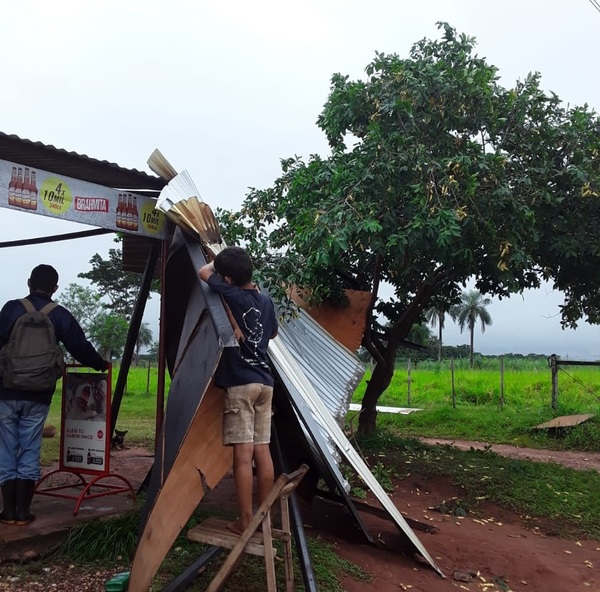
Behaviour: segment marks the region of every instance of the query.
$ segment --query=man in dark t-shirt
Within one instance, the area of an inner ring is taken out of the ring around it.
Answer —
[[[228,247],[216,255],[215,261],[202,267],[199,271],[200,278],[222,296],[241,332],[239,347],[226,347],[215,375],[215,385],[226,390],[223,420],[223,444],[233,446],[233,469],[239,513],[239,519],[227,526],[238,534],[244,531],[252,519],[252,493],[253,487],[252,460],[256,466],[258,505],[262,504],[274,483],[274,470],[269,448],[271,425],[273,385],[274,381],[267,359],[268,341],[277,335],[278,325],[273,303],[269,297],[259,292],[252,280],[252,263],[244,249],[237,247]]]

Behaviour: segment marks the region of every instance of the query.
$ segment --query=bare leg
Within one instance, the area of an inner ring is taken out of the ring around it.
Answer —
[[[254,446],[254,458],[257,476],[257,483],[258,505],[262,504],[270,491],[274,485],[274,470],[273,463],[268,444],[258,444]]]
[[[251,521],[253,516],[252,501],[253,484],[252,461],[254,450],[254,443],[244,443],[242,444],[233,444],[233,451],[234,455],[233,464],[233,473],[236,490],[236,497],[238,506],[239,516],[238,520],[232,523],[228,524],[228,528],[233,531],[239,533],[243,532],[247,527]]]

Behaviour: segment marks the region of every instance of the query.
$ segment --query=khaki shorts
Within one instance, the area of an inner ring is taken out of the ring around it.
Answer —
[[[257,383],[228,387],[226,391],[223,420],[223,445],[229,445],[245,443],[264,444],[270,443],[273,387]]]

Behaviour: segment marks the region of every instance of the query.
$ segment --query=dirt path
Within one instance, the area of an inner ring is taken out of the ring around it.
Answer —
[[[549,462],[580,470],[592,469],[600,472],[600,453],[569,451],[555,451],[543,449],[525,448],[499,444],[492,444],[490,450],[499,455],[519,459],[542,462]],[[469,450],[472,448],[478,450],[482,450],[489,446],[489,444],[473,441],[450,440],[435,438],[420,438],[419,440],[425,444],[434,445],[436,444],[453,446],[462,450]]]

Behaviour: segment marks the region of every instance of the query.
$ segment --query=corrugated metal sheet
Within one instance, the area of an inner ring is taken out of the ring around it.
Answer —
[[[348,461],[395,523],[399,530],[405,534],[414,548],[439,574],[444,575],[412,530],[402,515],[373,475],[363,460],[346,437],[341,428],[333,418],[321,399],[319,393],[324,389],[322,384],[314,384],[305,374],[301,364],[297,360],[296,355],[289,350],[284,340],[274,339],[269,343],[269,356],[279,375],[290,393],[294,393],[300,396],[313,418],[327,434],[329,442],[333,442],[339,452]],[[335,370],[332,366],[330,373]]]
[[[351,398],[364,373],[364,368],[358,357],[338,342],[304,311],[300,308],[298,317],[282,325],[278,337],[283,341],[317,392],[330,413],[342,428],[348,410]]]
[[[160,178],[135,169],[127,169],[106,161],[102,161],[83,155],[38,142],[20,138],[15,135],[11,135],[0,132],[0,159],[9,161],[109,187],[134,191],[156,196],[165,185],[166,181]]]

